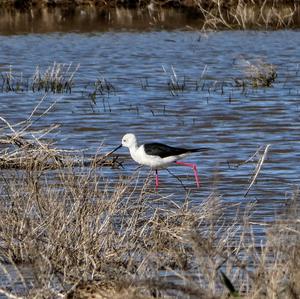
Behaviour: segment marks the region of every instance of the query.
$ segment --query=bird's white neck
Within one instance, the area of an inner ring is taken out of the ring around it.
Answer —
[[[130,154],[132,155],[137,151],[138,147],[137,143],[132,144],[129,148]]]
[[[136,161],[137,157],[137,155],[138,145],[136,141],[135,143],[131,144],[130,148],[129,146],[129,151],[132,158]]]

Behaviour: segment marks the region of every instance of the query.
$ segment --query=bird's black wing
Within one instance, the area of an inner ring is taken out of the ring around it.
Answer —
[[[198,149],[189,149],[173,147],[160,143],[146,143],[148,144],[144,144],[144,149],[146,154],[151,155],[158,156],[162,158],[179,155],[192,152],[198,151]]]

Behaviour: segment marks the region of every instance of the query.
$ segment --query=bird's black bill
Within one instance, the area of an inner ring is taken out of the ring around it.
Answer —
[[[108,157],[109,156],[123,146],[121,145],[123,144],[120,145],[113,150],[107,153],[104,157]]]
[[[113,153],[122,147],[122,144],[120,145],[110,152],[111,155]]]

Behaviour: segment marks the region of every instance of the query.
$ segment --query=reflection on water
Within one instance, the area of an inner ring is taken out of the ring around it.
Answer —
[[[37,66],[44,70],[55,62],[81,66],[74,76],[74,85],[71,93],[53,94],[49,93],[40,110],[57,101],[51,112],[35,123],[37,128],[53,124],[61,124],[60,131],[49,135],[62,148],[86,149],[92,155],[103,142],[102,152],[109,151],[120,143],[121,138],[125,133],[132,132],[138,136],[139,142],[160,141],[174,146],[207,147],[211,149],[207,154],[196,154],[187,159],[198,164],[202,186],[199,190],[191,190],[192,201],[199,202],[213,191],[221,195],[224,203],[239,203],[246,204],[252,201],[257,203],[253,212],[253,220],[260,222],[273,220],[274,211],[280,210],[286,198],[299,183],[299,74],[299,32],[288,31],[276,32],[220,32],[201,35],[196,32],[161,32],[109,32],[90,34],[65,34],[0,36],[0,72],[6,72],[12,66],[14,72],[21,73],[30,80]],[[13,124],[25,119],[43,96],[43,92],[34,93],[29,89],[22,92],[4,92],[0,94],[0,114]],[[278,77],[272,88],[236,87],[234,79],[245,76],[243,63],[259,59],[276,66]],[[271,144],[270,150],[257,181],[250,191],[248,196],[244,198],[256,161],[237,167],[235,163],[247,160],[259,147]],[[185,192],[176,179],[161,170],[161,193],[172,194],[172,199],[180,201],[185,197]],[[175,167],[171,170],[178,175],[187,187],[194,188],[193,173],[187,168]],[[131,174],[137,166],[129,159],[125,161],[126,170],[102,169],[103,173],[114,178],[120,173]],[[148,174],[148,170],[141,169],[140,183]],[[99,88],[93,96],[97,83]]]
[[[149,30],[150,28],[159,29],[198,28],[203,27],[203,20],[197,17],[199,15],[194,8],[192,15],[186,12],[171,8],[165,9],[161,8],[155,9],[151,6],[146,7],[142,9],[108,8],[103,9],[89,5],[73,7],[60,7],[48,7],[26,10],[10,10],[0,9],[0,34],[20,34],[35,33],[64,32],[106,32],[112,30],[137,30]]]

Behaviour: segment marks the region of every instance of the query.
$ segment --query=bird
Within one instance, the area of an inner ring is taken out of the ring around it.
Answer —
[[[195,181],[198,188],[200,187],[200,182],[197,169],[197,165],[193,163],[189,163],[178,161],[190,154],[208,149],[204,148],[189,148],[175,147],[171,146],[161,143],[156,142],[148,143],[143,144],[139,146],[135,135],[131,133],[128,133],[123,136],[121,144],[112,151],[111,150],[110,154],[116,151],[122,147],[127,147],[133,160],[139,164],[142,165],[148,166],[155,171],[156,176],[155,179],[155,187],[157,191],[159,186],[158,170],[166,168],[174,163],[178,165],[186,166],[192,168],[194,172]]]

